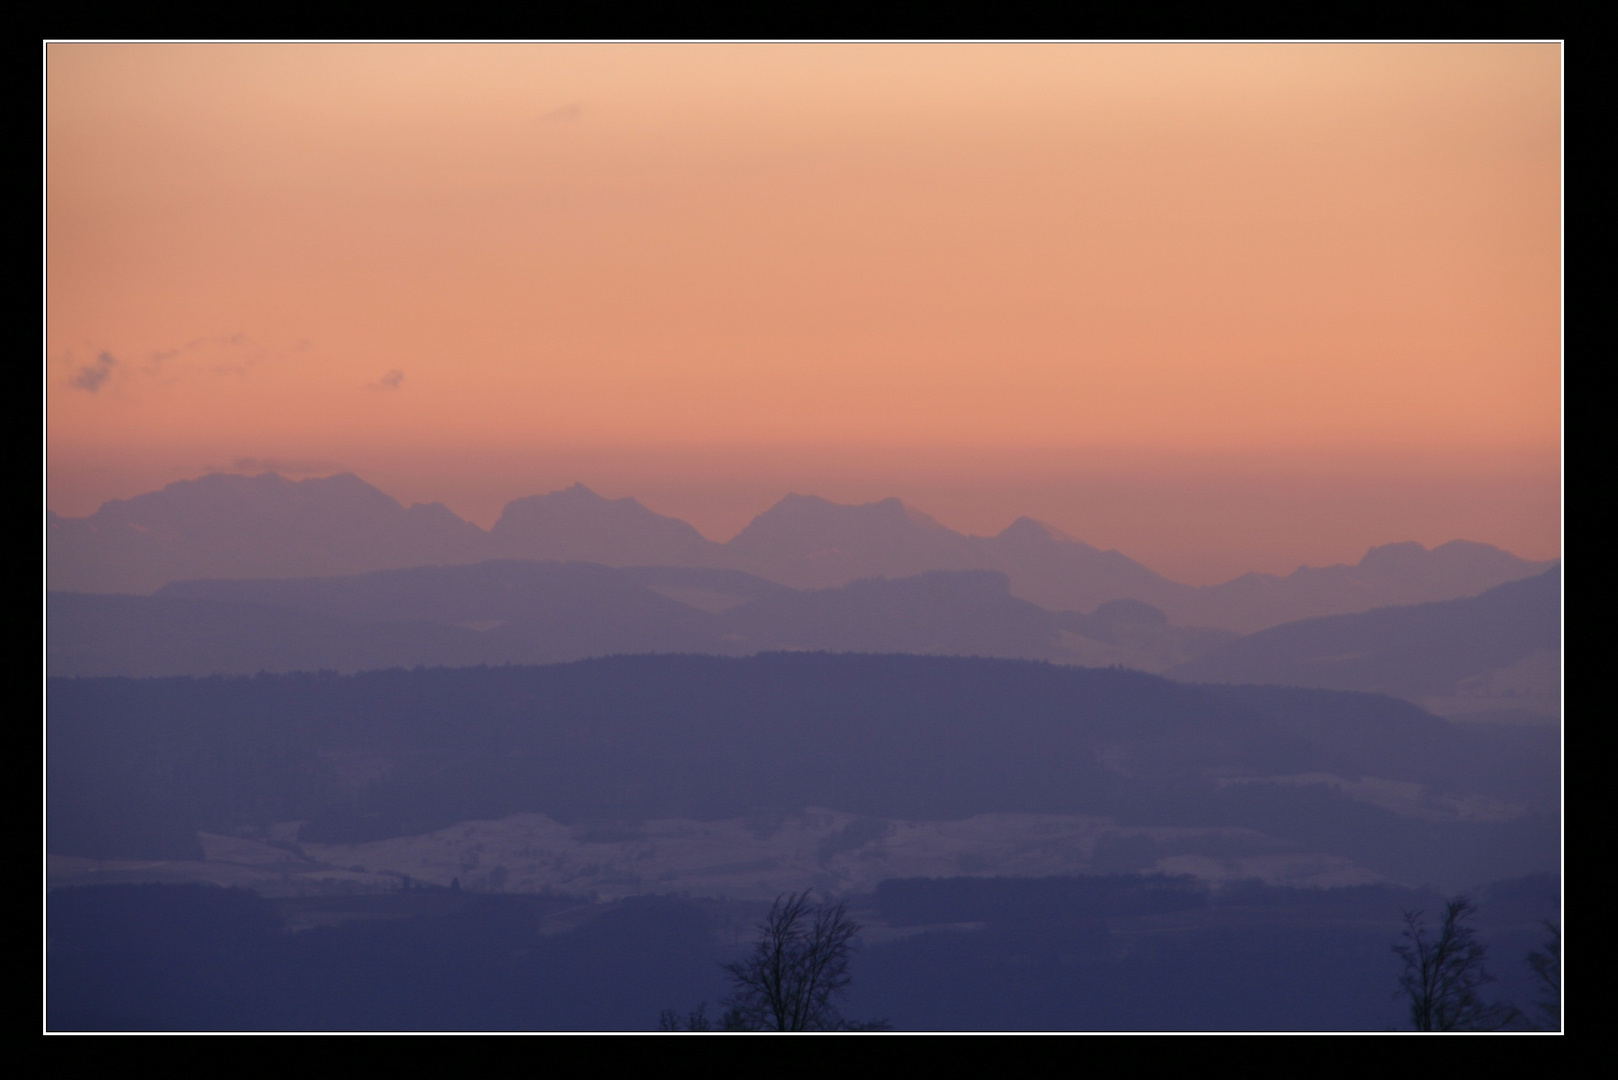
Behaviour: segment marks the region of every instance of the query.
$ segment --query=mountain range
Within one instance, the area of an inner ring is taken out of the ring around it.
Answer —
[[[1356,566],[1302,567],[1288,575],[1248,574],[1215,586],[1195,587],[1170,580],[1116,551],[1104,551],[1031,518],[1019,518],[994,537],[960,534],[894,498],[861,505],[840,505],[817,497],[789,494],[724,544],[709,540],[684,521],[653,512],[632,498],[606,499],[579,485],[512,501],[490,531],[463,520],[441,503],[404,505],[350,473],[293,481],[271,472],[256,476],[214,473],[128,499],[110,501],[85,518],[47,514],[47,580],[50,590],[143,595],[186,580],[327,577],[412,567],[469,564],[494,559],[585,561],[611,567],[652,566],[734,570],[799,589],[836,587],[872,577],[907,577],[933,571],[991,570],[1007,576],[1011,595],[1052,611],[1087,611],[1113,600],[1136,600],[1162,610],[1173,623],[1249,633],[1292,620],[1469,596],[1550,568],[1485,544],[1457,540],[1431,549],[1407,542],[1372,548]]]
[[[1561,683],[1561,573],[1559,567],[1527,579],[1501,585],[1472,598],[1379,609],[1364,613],[1303,620],[1264,630],[1215,648],[1167,671],[1172,677],[1199,682],[1274,684],[1381,693],[1415,701],[1439,715],[1505,718],[1504,714],[1559,716]]]
[[[46,667],[51,676],[159,676],[547,663],[637,653],[746,655],[774,651],[919,654],[1034,659],[1084,667],[1125,666],[1194,682],[1267,684],[1390,694],[1444,715],[1543,723],[1560,715],[1560,569],[1502,585],[1475,597],[1296,621],[1241,637],[1229,631],[1171,625],[1163,611],[1136,600],[1113,600],[1089,612],[1053,612],[1012,595],[1008,576],[995,570],[931,571],[904,578],[867,578],[829,589],[796,589],[728,568],[610,567],[590,563],[493,560],[465,566],[431,566],[322,578],[189,581],[168,585],[153,595],[49,593]]]

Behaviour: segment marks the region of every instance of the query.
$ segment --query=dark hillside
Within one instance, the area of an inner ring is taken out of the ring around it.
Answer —
[[[1088,814],[1151,825],[1245,825],[1347,856],[1406,880],[1426,867],[1481,879],[1490,865],[1554,868],[1556,747],[1529,733],[1503,744],[1389,698],[1318,691],[1277,694],[1197,687],[1121,670],[1070,669],[1040,663],[932,657],[792,653],[740,658],[673,656],[616,657],[547,667],[394,670],[351,676],[303,674],[246,678],[52,680],[49,685],[49,844],[62,854],[158,854],[188,829],[224,833],[248,824],[303,820],[309,840],[348,841],[425,832],[454,823],[533,811],[559,819],[733,818],[762,810],[822,806],[874,817],[949,820],[998,811]],[[1315,784],[1227,781],[1314,774],[1371,775],[1451,793],[1524,802],[1529,811],[1490,821],[1412,820]],[[136,820],[150,822],[144,842],[130,836]]]

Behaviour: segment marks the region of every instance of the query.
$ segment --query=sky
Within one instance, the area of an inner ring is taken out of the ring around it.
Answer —
[[[311,475],[351,469],[403,501],[440,501],[487,527],[506,500],[582,481],[607,496],[633,495],[723,541],[789,490],[856,502],[896,495],[963,532],[994,533],[1024,513],[1190,583],[1358,558],[1371,543],[1480,539],[1537,559],[1559,555],[1561,521],[1561,47],[1554,44],[186,45],[54,44],[46,47],[46,503],[66,515],[214,469]]]

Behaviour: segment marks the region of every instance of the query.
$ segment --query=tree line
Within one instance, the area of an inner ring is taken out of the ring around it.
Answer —
[[[838,1009],[850,982],[848,967],[859,924],[848,915],[845,902],[811,904],[809,891],[779,895],[759,929],[753,950],[746,958],[722,965],[733,988],[719,1017],[709,1016],[706,1001],[684,1015],[664,1008],[659,1025],[662,1031],[867,1031],[892,1029],[886,1021],[850,1022]],[[1410,1022],[1417,1032],[1562,1030],[1560,926],[1550,919],[1541,923],[1547,938],[1526,957],[1536,992],[1530,1013],[1509,1002],[1486,1000],[1482,988],[1496,981],[1487,969],[1487,949],[1473,924],[1478,908],[1465,893],[1446,899],[1439,927],[1430,930],[1422,910],[1403,911],[1404,929],[1392,948],[1403,962],[1398,992],[1407,1002]]]

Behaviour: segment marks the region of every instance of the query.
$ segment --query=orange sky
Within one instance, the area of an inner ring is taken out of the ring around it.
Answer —
[[[633,494],[722,538],[789,488],[848,498],[898,494],[959,528],[993,532],[1024,511],[1188,579],[1359,556],[1366,543],[1467,536],[1542,558],[1560,551],[1560,47],[1555,45],[67,45],[48,46],[47,501],[63,513],[243,459],[354,469],[401,498],[438,498],[487,525],[501,500],[581,479],[611,494]]]

